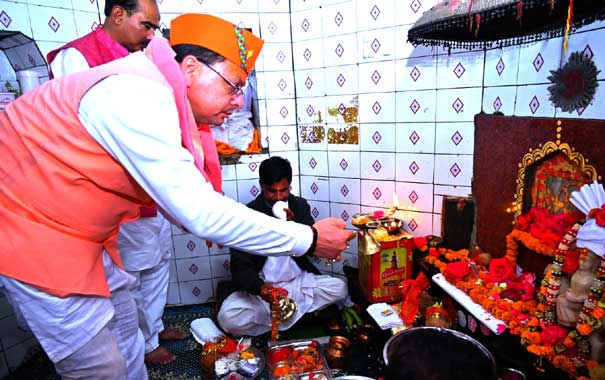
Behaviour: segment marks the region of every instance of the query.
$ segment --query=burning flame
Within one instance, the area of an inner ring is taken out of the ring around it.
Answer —
[[[397,192],[393,192],[392,197],[393,206],[396,210],[397,209],[399,208],[399,202],[398,197],[396,193]]]

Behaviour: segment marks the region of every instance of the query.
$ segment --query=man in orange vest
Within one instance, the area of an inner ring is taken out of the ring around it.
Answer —
[[[162,318],[167,297],[169,282],[169,264],[172,252],[171,224],[155,207],[141,209],[141,219],[122,224],[118,238],[119,247],[125,270],[134,277],[130,290],[136,303],[139,325],[145,344],[145,363],[150,364],[167,364],[177,357],[165,347],[159,345],[159,340],[184,339],[187,335],[175,329],[164,329]],[[58,77],[74,72],[82,71],[126,56],[131,52],[143,50],[154,36],[154,31],[158,28],[160,16],[156,0],[106,0],[104,11],[106,18],[103,24],[90,33],[59,48],[50,52],[47,56],[53,77]],[[120,348],[127,361],[140,357],[132,350],[133,342],[124,342]]]
[[[171,41],[177,58],[162,38],[154,38],[144,53],[135,53],[101,66],[50,81],[22,96],[0,113],[0,287],[23,315],[63,379],[147,379],[146,373],[134,375],[140,368],[132,368],[120,353],[119,342],[137,333],[136,308],[126,288],[129,276],[123,271],[116,238],[120,223],[138,219],[140,207],[155,204],[168,218],[200,238],[261,255],[301,255],[312,252],[318,257],[338,259],[355,233],[344,230],[345,222],[334,217],[318,221],[313,227],[277,220],[252,210],[219,194],[214,188],[220,185],[220,167],[209,128],[201,123],[219,124],[241,105],[241,89],[259,54],[263,41],[229,22],[209,15],[187,14],[175,18],[171,25]],[[129,315],[118,320],[114,316]]]

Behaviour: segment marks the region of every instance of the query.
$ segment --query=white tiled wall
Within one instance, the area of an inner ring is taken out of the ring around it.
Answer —
[[[397,193],[407,228],[417,235],[440,233],[441,200],[444,195],[467,195],[471,192],[474,127],[473,116],[480,111],[522,116],[571,117],[605,119],[603,81],[605,77],[605,24],[600,22],[584,27],[570,37],[568,53],[563,57],[561,37],[531,44],[484,51],[454,51],[450,54],[440,48],[414,47],[406,41],[407,31],[419,16],[438,1],[430,0],[158,0],[164,26],[182,12],[207,12],[252,28],[267,41],[257,65],[263,144],[268,144],[270,153],[288,157],[295,167],[294,192],[308,198],[315,217],[337,216],[349,221],[354,213],[391,205],[393,192]],[[0,0],[0,30],[19,30],[36,40],[43,54],[76,37],[86,34],[100,22],[104,0]],[[217,282],[229,276],[228,250],[173,229],[175,256],[172,265],[168,304],[185,304],[205,302],[213,298]],[[565,61],[571,52],[579,50],[591,55],[601,71],[595,101],[585,109],[566,114],[554,108],[549,102],[547,77]],[[18,332],[12,313],[5,300],[0,300],[0,378],[20,363],[27,348],[36,342],[30,335]],[[258,194],[258,163],[269,155],[243,157],[241,164],[223,168],[225,195],[246,203]],[[341,114],[327,112],[342,105],[346,107],[357,106],[358,113],[359,142],[355,144],[334,144],[327,141],[328,129],[342,130],[348,127]],[[315,124],[323,127],[327,137],[320,141],[303,141],[301,135],[310,131]],[[354,242],[343,258],[347,265],[357,266],[356,247]],[[321,271],[342,274],[342,265],[327,266],[318,261]],[[2,67],[0,81],[14,80],[14,73]]]

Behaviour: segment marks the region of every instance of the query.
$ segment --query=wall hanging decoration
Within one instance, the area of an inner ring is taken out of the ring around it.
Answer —
[[[585,56],[580,52],[574,52],[563,66],[555,71],[551,71],[552,75],[548,77],[552,85],[548,87],[550,94],[550,100],[555,106],[560,108],[566,112],[571,112],[575,110],[585,108],[592,100],[598,86],[597,76],[600,72],[591,58]]]
[[[422,15],[408,32],[408,41],[415,45],[442,46],[449,48],[465,48],[469,49],[507,46],[560,36],[567,36],[572,29],[600,20],[605,19],[605,0],[446,0],[440,2]]]

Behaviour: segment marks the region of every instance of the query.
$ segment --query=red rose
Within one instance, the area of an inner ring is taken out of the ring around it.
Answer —
[[[458,261],[447,264],[444,273],[444,275],[448,281],[454,284],[459,281],[463,280],[469,275],[470,271],[470,267],[468,262],[464,261]]]
[[[557,344],[562,343],[568,333],[567,329],[557,324],[552,324],[554,325],[547,326],[543,328],[540,334],[541,342],[544,345],[549,346],[553,346]]]
[[[490,260],[489,269],[489,275],[492,282],[503,282],[509,280],[515,279],[515,269],[514,265],[510,263],[507,259],[503,258],[498,258]]]
[[[517,221],[517,229],[521,230],[522,231],[527,231],[530,225],[532,220],[531,216],[528,212],[527,214],[523,214],[518,216]]]
[[[566,252],[563,265],[562,268],[562,272],[567,274],[570,275],[575,272],[578,268],[579,264],[579,253],[576,249],[571,249]]]

